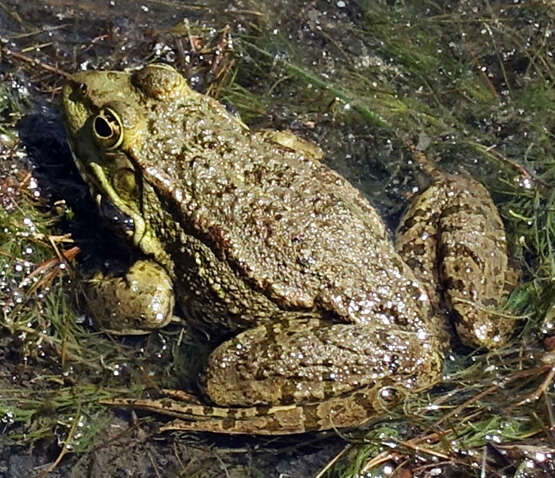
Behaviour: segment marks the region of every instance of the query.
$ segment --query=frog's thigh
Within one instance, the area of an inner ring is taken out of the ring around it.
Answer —
[[[123,277],[107,277],[98,273],[85,285],[85,301],[87,310],[99,328],[115,334],[144,334],[154,329],[163,327],[171,320],[174,306],[174,299],[172,282],[165,269],[153,261],[139,260],[132,265]]]
[[[298,152],[317,160],[320,160],[324,155],[323,151],[315,144],[309,141],[299,137],[289,130],[284,130],[280,131],[274,130],[260,130],[256,134],[264,138],[265,141],[277,144]]]
[[[401,219],[395,234],[395,248],[403,260],[407,264],[424,287],[435,310],[440,308],[438,276],[436,263],[438,232],[438,223],[441,211],[445,206],[446,193],[442,185],[431,184],[427,189],[414,198]]]
[[[334,324],[317,319],[297,319],[259,326],[248,330],[221,345],[211,353],[203,379],[204,392],[213,403],[223,406],[247,406],[259,404],[273,405],[319,401],[365,388],[375,390],[385,386],[401,387],[415,390],[425,388],[434,383],[440,373],[441,361],[437,339],[422,332],[410,332],[350,324]]]

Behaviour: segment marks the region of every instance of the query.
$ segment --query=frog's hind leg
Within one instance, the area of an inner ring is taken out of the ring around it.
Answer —
[[[319,319],[305,318],[261,325],[245,331],[216,348],[209,357],[202,384],[204,393],[212,403],[239,413],[246,407],[255,407],[258,415],[240,420],[231,415],[239,433],[246,433],[250,425],[254,429],[248,433],[261,433],[263,421],[275,434],[360,425],[379,410],[380,394],[383,390],[403,390],[413,392],[428,388],[437,381],[441,371],[442,359],[436,331],[379,327],[372,325],[333,323]]]
[[[210,356],[204,372],[202,387],[209,404],[204,404],[194,397],[179,391],[164,391],[162,399],[117,399],[104,402],[113,405],[144,409],[179,418],[163,428],[237,434],[287,434],[329,429],[359,426],[397,400],[401,394],[418,392],[431,386],[439,379],[442,363],[439,340],[435,332],[416,328],[405,330],[372,325],[334,323],[312,318],[299,318],[256,326],[241,333],[217,347]]]
[[[357,426],[383,410],[384,401],[388,406],[403,393],[416,393],[433,385],[438,379],[442,365],[441,348],[436,332],[422,329],[403,330],[372,325],[334,323],[312,318],[302,318],[261,325],[247,330],[220,345],[211,354],[204,373],[202,387],[209,404],[203,404],[193,397],[178,391],[165,391],[162,399],[117,399],[106,402],[112,405],[144,409],[179,418],[164,428],[225,433],[284,434]]]
[[[450,175],[439,171],[426,159],[429,172],[435,174],[429,187],[414,199],[402,218],[396,234],[396,249],[426,289],[436,315],[443,315],[452,309],[455,326],[462,341],[470,346],[491,348],[500,346],[508,339],[515,325],[515,320],[495,311],[505,300],[515,275],[509,267],[505,231],[502,221],[489,193],[484,186],[467,174]]]
[[[172,421],[161,427],[161,431],[179,430],[202,431],[230,434],[283,435],[330,429],[360,426],[370,418],[385,409],[387,405],[393,403],[393,395],[389,395],[390,391],[383,390],[380,395],[379,386],[374,389],[368,387],[343,396],[337,396],[321,402],[275,406],[271,407],[265,406],[242,408],[204,407],[200,410],[201,414],[195,415],[183,416]],[[377,403],[381,395],[381,403]]]
[[[183,401],[183,396],[174,390],[163,390],[162,395],[170,395],[160,399],[138,399],[118,398],[102,402],[107,405],[140,409],[178,418],[160,427],[161,432],[174,430],[189,431],[199,431],[232,434],[282,435],[360,425],[384,407],[372,402],[371,398],[379,395],[379,390],[365,388],[347,395],[335,397],[325,401],[313,403],[271,406],[236,407],[219,407],[200,404],[192,395],[189,400]],[[392,401],[385,393],[381,402],[386,405]]]
[[[439,221],[440,236],[438,243],[438,252],[441,262],[439,270],[442,280],[446,285],[444,294],[456,317],[455,322],[458,334],[462,341],[470,346],[490,348],[499,347],[507,341],[515,327],[515,319],[498,311],[506,299],[515,274],[509,265],[505,232],[502,220],[486,188],[468,175],[460,174],[457,179],[455,191]]]

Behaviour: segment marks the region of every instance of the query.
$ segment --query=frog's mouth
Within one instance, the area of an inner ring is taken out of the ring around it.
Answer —
[[[107,220],[111,228],[133,242],[135,246],[140,246],[146,232],[146,225],[141,213],[139,205],[125,195],[119,194],[110,180],[122,165],[116,161],[104,159],[104,155],[108,152],[112,153],[121,143],[123,125],[119,119],[119,115],[110,109],[106,110],[98,126],[93,121],[98,120],[100,107],[92,102],[81,90],[85,84],[75,79],[64,86],[62,97],[64,107],[65,123],[67,138],[74,161],[82,177],[88,185],[91,195],[96,201],[100,215]],[[93,137],[93,132],[100,127],[108,127],[110,134],[102,132]],[[117,123],[117,128],[112,130],[110,121]],[[115,137],[119,138],[117,142],[111,143]],[[112,131],[118,132],[116,136]]]
[[[109,223],[110,228],[128,238],[134,236],[135,227],[133,218],[116,207],[108,197],[100,194],[97,194],[95,198],[100,215],[105,221]]]
[[[73,144],[69,140],[71,153],[82,178],[84,178],[89,187],[90,193],[96,203],[100,215],[108,222],[110,227],[117,232],[120,232],[126,239],[131,239],[134,245],[138,247],[145,233],[146,227],[145,222],[141,215],[126,203],[116,192],[108,180],[101,165],[94,161],[89,161],[85,163],[75,154]]]
[[[95,199],[100,213],[113,227],[116,231],[121,231],[126,237],[131,238],[134,245],[139,246],[145,234],[146,228],[145,222],[139,212],[135,210],[118,195],[108,180],[102,167],[97,162],[91,162],[87,165],[93,173],[87,175],[91,185],[91,193]]]

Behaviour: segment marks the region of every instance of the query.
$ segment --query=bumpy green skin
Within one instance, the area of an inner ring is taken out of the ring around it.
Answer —
[[[105,277],[99,272],[85,286],[85,298],[88,311],[99,328],[117,335],[141,335],[166,325],[171,320],[175,303],[173,292],[173,282],[163,267],[152,261],[144,260],[138,260],[129,269],[124,277]]]
[[[164,65],[151,65],[135,72],[85,72],[76,74],[63,90],[63,107],[69,141],[77,163],[93,194],[111,202],[119,211],[133,220],[133,229],[121,228],[148,259],[162,266],[171,280],[181,310],[190,323],[207,325],[217,332],[236,335],[213,350],[201,381],[208,406],[164,400],[122,400],[111,402],[150,409],[182,418],[175,428],[233,433],[287,433],[359,425],[378,410],[390,391],[416,391],[430,387],[439,378],[445,341],[443,319],[427,292],[436,294],[436,286],[423,286],[392,246],[382,220],[364,197],[343,178],[318,161],[320,150],[287,134],[253,133],[214,100],[192,91],[179,73]],[[107,306],[125,315],[125,304],[109,299]],[[103,327],[125,332],[127,326],[108,321]]]

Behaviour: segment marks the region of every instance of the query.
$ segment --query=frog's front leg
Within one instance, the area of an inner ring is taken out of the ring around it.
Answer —
[[[165,269],[155,262],[147,260],[139,260],[130,267],[125,275],[121,277],[108,277],[99,272],[86,283],[84,292],[86,309],[99,329],[115,334],[135,335],[148,333],[154,329],[163,327],[171,320],[174,306],[173,283]]]
[[[332,323],[318,319],[294,319],[259,326],[245,331],[216,348],[211,354],[202,379],[202,389],[209,403],[205,406],[194,400],[179,401],[178,391],[161,400],[139,399],[119,399],[109,403],[154,411],[179,418],[164,428],[226,433],[285,434],[357,426],[381,411],[404,392],[416,392],[434,385],[440,374],[442,359],[437,337],[423,330],[404,331],[394,327],[388,328],[364,325]]]

